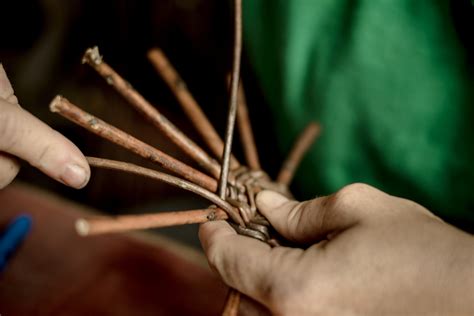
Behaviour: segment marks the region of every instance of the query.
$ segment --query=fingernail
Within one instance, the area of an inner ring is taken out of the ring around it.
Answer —
[[[63,173],[60,178],[64,183],[70,186],[78,189],[83,187],[87,184],[89,176],[85,169],[82,167],[76,164],[69,164],[71,165],[67,165]]]
[[[264,191],[263,191],[258,194],[256,199],[257,207],[262,210],[270,210],[281,207],[284,204],[290,200],[281,194],[274,191],[266,190]]]

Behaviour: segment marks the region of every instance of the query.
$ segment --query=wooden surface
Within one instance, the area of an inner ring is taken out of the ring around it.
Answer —
[[[201,254],[182,245],[178,246],[173,242],[147,235],[136,236],[123,234],[88,237],[84,238],[76,235],[74,229],[74,220],[90,210],[63,200],[55,196],[21,184],[14,184],[0,192],[0,232],[15,215],[28,212],[33,218],[33,229],[0,276],[0,315],[7,315],[218,315],[224,303],[227,288],[207,267]]]

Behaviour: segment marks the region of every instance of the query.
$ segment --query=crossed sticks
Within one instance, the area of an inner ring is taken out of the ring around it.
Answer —
[[[242,23],[241,0],[235,0],[235,18],[233,63],[230,85],[229,114],[226,129],[225,141],[222,140],[188,89],[182,79],[161,50],[155,48],[149,51],[148,58],[154,67],[170,88],[184,111],[215,158],[210,155],[181,131],[152,105],[109,65],[103,59],[96,47],[87,49],[82,62],[89,65],[100,75],[139,112],[173,143],[200,166],[203,171],[198,170],[170,156],[158,149],[113,126],[85,111],[62,96],[55,96],[50,105],[50,111],[57,113],[97,135],[157,164],[171,174],[150,169],[124,162],[92,157],[87,157],[89,163],[92,167],[116,170],[155,179],[194,193],[213,203],[208,209],[188,210],[176,212],[162,212],[158,214],[128,215],[113,217],[102,217],[79,219],[76,223],[76,231],[82,236],[206,222],[216,220],[229,220],[238,233],[262,240],[273,246],[279,243],[268,234],[268,222],[259,214],[255,204],[255,196],[261,189],[271,189],[289,195],[288,187],[303,156],[320,133],[320,126],[315,123],[310,123],[298,138],[283,165],[275,182],[271,180],[261,168],[249,117],[243,89],[239,84],[242,43]],[[242,165],[231,153],[233,133],[236,120],[248,167]],[[237,315],[240,298],[240,293],[231,289],[222,315]]]
[[[192,192],[201,196],[220,208],[216,209],[223,211],[234,221],[242,226],[244,222],[241,216],[225,199],[216,195],[218,184],[217,180],[221,168],[217,161],[184,134],[107,64],[100,57],[97,46],[86,51],[83,61],[90,65],[136,109],[209,174],[204,173],[170,156],[156,148],[88,113],[62,96],[56,96],[50,104],[50,111],[57,113],[97,135],[157,164],[172,173],[186,180],[128,163],[90,157],[88,159],[90,165],[97,168],[104,168],[122,171],[156,179]],[[164,224],[160,217],[150,217],[146,215],[121,216],[117,225],[118,218],[108,217],[97,219],[81,219],[81,227],[88,226],[87,230],[81,230],[82,235],[180,225],[191,223],[200,223],[221,218],[201,216],[199,221],[190,213],[189,217],[172,211],[168,216],[178,218]],[[319,133],[319,125],[311,122],[299,137],[284,164],[277,178],[279,183],[286,186],[290,183],[301,159]],[[196,129],[209,145],[222,149],[224,144],[183,82],[174,91],[176,95],[186,95],[186,98],[177,98],[182,106],[188,108],[187,114],[202,113],[199,120],[194,119]],[[249,119],[243,91],[240,86],[239,96],[237,121],[247,162],[253,170],[259,170],[258,156]],[[175,73],[174,77],[168,76],[166,80],[171,85],[171,79],[179,77],[160,49],[152,49],[148,55],[151,60],[165,64],[165,68],[156,68],[161,76],[166,77],[166,71]],[[240,165],[234,157],[234,166],[230,172],[230,179],[233,179],[233,173]],[[145,222],[140,220],[140,216],[149,219]],[[209,133],[209,125],[215,131]],[[209,214],[217,210],[210,208]],[[216,136],[220,141],[214,141]],[[212,135],[208,139],[206,135]]]

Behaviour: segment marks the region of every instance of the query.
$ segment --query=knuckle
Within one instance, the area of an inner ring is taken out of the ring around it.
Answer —
[[[356,183],[347,185],[331,196],[330,196],[328,200],[328,204],[333,207],[340,208],[345,208],[353,206],[358,204],[364,198],[375,190],[374,188],[366,184],[362,183]]]
[[[290,211],[288,214],[288,220],[284,221],[284,225],[286,225],[285,230],[284,230],[288,236],[287,237],[291,240],[295,240],[298,236],[298,232],[297,228],[301,226],[302,222],[306,219],[302,215],[303,210],[308,206],[309,201],[303,201],[305,202],[301,202],[297,203],[291,207]]]
[[[53,155],[54,148],[52,144],[47,144],[43,147],[42,147],[40,151],[38,151],[37,155],[31,162],[32,165],[38,167],[46,164],[46,163]],[[60,156],[58,156],[62,154],[59,152],[55,152],[57,160],[62,160]]]

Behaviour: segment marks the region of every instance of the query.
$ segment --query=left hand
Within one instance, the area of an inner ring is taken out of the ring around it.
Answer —
[[[0,64],[0,189],[8,185],[16,176],[20,168],[17,158],[25,160],[51,177],[65,184],[75,188],[82,188],[87,184],[90,174],[89,165],[81,152],[73,143],[25,110],[21,108],[1,63]]]

